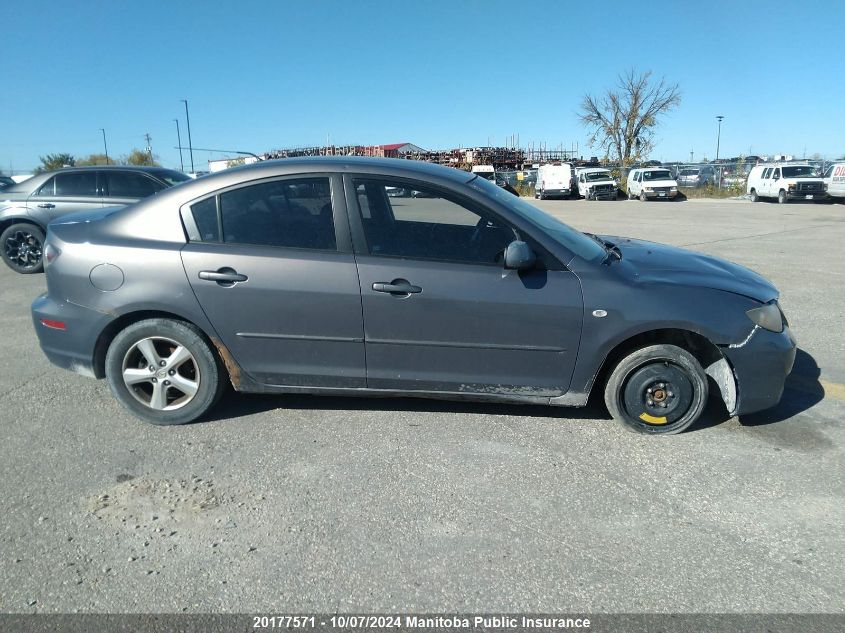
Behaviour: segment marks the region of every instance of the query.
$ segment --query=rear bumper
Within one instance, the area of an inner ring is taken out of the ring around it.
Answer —
[[[736,410],[731,413],[739,415],[751,413],[773,407],[780,401],[787,376],[791,372],[797,349],[797,343],[789,328],[785,327],[781,333],[775,333],[756,326],[752,333],[746,341],[721,349],[733,368],[737,386],[737,401]]]
[[[34,300],[31,308],[33,323],[41,348],[51,363],[87,376],[96,377],[94,362],[94,353],[97,341],[104,328],[112,319],[108,315],[64,301],[56,301],[45,293]],[[45,325],[44,320],[50,324]]]

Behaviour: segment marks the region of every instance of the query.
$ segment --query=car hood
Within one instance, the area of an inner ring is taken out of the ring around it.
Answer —
[[[676,247],[632,238],[605,236],[600,238],[613,243],[620,247],[623,257],[623,263],[630,267],[637,281],[688,285],[722,290],[749,297],[764,303],[777,298],[779,294],[774,285],[766,279],[752,270],[726,260]]]

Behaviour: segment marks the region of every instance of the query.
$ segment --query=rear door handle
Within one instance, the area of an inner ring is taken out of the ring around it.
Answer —
[[[406,280],[402,279],[397,279],[390,282],[376,282],[372,284],[372,289],[377,292],[383,292],[395,295],[406,295],[420,293],[422,292],[422,288],[411,284]]]
[[[41,204],[37,204],[38,208],[48,209],[55,208],[55,204],[49,203],[43,203]]]
[[[237,273],[233,268],[224,267],[214,271],[200,271],[198,277],[203,280],[213,281],[223,286],[231,286],[238,282],[244,282],[248,280],[248,276]]]

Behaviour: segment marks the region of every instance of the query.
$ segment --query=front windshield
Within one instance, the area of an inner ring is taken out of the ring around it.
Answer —
[[[643,181],[669,180],[673,179],[672,178],[670,172],[667,170],[651,170],[643,172]]]
[[[803,166],[786,166],[782,168],[782,175],[785,177],[819,177],[819,172],[815,167],[808,165]]]
[[[184,182],[192,180],[189,176],[179,171],[167,169],[161,169],[152,171],[153,175],[163,180],[171,185],[175,185]]]
[[[586,181],[610,180],[611,176],[610,172],[585,172],[585,177]]]
[[[529,203],[486,180],[482,178],[473,178],[468,185],[494,199],[542,230],[570,251],[579,257],[589,262],[597,262],[603,260],[607,253],[604,247],[588,236],[551,216]]]

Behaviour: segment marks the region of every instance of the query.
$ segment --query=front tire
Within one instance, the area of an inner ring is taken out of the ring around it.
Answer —
[[[660,344],[646,347],[630,353],[617,364],[610,376],[605,387],[605,403],[612,417],[633,431],[648,434],[675,434],[684,430],[699,419],[706,405],[708,397],[708,384],[706,376],[700,364],[688,351],[674,345]]]
[[[43,248],[45,236],[43,230],[36,225],[24,222],[11,225],[0,234],[0,255],[8,267],[21,274],[30,274],[43,272]]]
[[[225,387],[225,370],[197,327],[184,322],[161,318],[138,321],[119,332],[108,348],[105,364],[106,376],[112,393],[124,407],[141,419],[156,425],[174,425],[192,422],[208,412],[221,397]]]
[[[645,202],[647,201],[647,197],[644,191],[642,191],[639,196],[639,198],[641,202]]]
[[[750,193],[750,198],[751,202],[755,203],[759,201],[760,199],[756,189],[752,189]]]
[[[778,194],[778,203],[781,204],[786,204],[788,201],[787,195],[785,190],[780,190]]]

